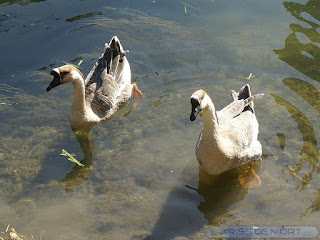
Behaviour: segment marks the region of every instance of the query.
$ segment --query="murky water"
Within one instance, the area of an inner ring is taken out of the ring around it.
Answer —
[[[320,5],[318,0],[284,2],[279,0],[259,1],[249,0],[149,1],[47,1],[0,1],[0,195],[0,228],[3,232],[9,224],[15,226],[18,232],[36,239],[175,239],[205,239],[204,231],[207,225],[313,225],[319,227],[320,209],[320,172],[318,143],[319,139],[320,58]],[[199,170],[195,155],[195,145],[202,126],[201,121],[189,122],[190,107],[189,98],[200,87],[208,91],[219,110],[231,101],[230,89],[237,90],[249,82],[254,93],[264,92],[266,96],[255,104],[260,130],[259,138],[263,147],[263,158],[254,165],[262,181],[261,187],[243,190],[238,186],[237,177],[243,169],[235,169],[214,178],[206,176]],[[113,35],[117,35],[126,49],[130,50],[129,58],[134,78],[144,93],[144,99],[132,99],[110,120],[94,127],[90,133],[73,133],[69,125],[68,118],[73,92],[72,85],[63,85],[46,94],[45,89],[51,80],[50,70],[65,61],[77,64],[82,58],[81,71],[86,75],[102,51],[104,45]],[[59,155],[64,148],[85,164],[83,169]],[[255,77],[246,79],[251,72]]]

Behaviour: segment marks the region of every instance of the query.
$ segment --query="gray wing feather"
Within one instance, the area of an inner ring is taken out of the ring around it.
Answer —
[[[124,66],[124,62],[127,61],[125,56],[125,52],[121,52],[122,48],[120,42],[114,37],[108,45],[106,42],[104,52],[98,60],[88,75],[85,81],[86,87],[86,99],[87,103],[91,104],[92,109],[96,115],[103,119],[107,117],[109,113],[111,114],[118,106],[122,90],[127,88],[122,86],[124,79],[121,77]],[[123,101],[127,100],[128,96],[125,96]]]

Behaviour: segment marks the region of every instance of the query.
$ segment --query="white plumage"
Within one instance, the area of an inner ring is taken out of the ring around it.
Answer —
[[[214,175],[220,174],[228,170],[257,159],[262,155],[262,148],[260,143],[257,138],[259,125],[255,115],[253,100],[261,98],[264,94],[251,95],[250,86],[247,84],[240,89],[239,93],[232,91],[233,102],[220,111],[216,111],[215,107],[211,99],[204,90],[199,90],[193,93],[191,97],[192,112],[190,118],[191,121],[195,120],[198,113],[204,118],[203,130],[200,134],[196,148],[196,153],[197,159],[202,168],[208,173]]]

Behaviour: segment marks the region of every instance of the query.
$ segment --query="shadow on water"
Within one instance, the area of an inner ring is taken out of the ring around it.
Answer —
[[[234,204],[244,199],[248,193],[248,189],[242,189],[238,180],[238,176],[246,169],[247,165],[243,167],[234,169],[217,176],[210,175],[205,172],[199,167],[198,177],[198,189],[188,185],[176,187],[170,194],[164,206],[160,216],[151,234],[150,239],[173,239],[176,237],[189,237],[200,232],[200,237],[204,237],[204,227],[206,224],[218,226],[222,224],[225,219],[233,215],[229,213],[228,208]],[[258,161],[253,165],[256,172],[260,171],[261,161]],[[183,206],[180,202],[184,202]]]
[[[302,25],[294,23],[290,24],[290,28],[293,32],[289,34],[285,41],[285,47],[280,50],[273,50],[278,55],[279,59],[285,62],[289,65],[310,78],[320,83],[320,50],[319,46],[320,40],[320,34],[317,30],[319,26],[320,17],[319,13],[320,7],[320,2],[317,0],[310,0],[305,4],[301,4],[294,2],[284,2],[284,6],[287,11],[298,20],[302,22]],[[290,113],[293,119],[297,124],[303,140],[303,147],[300,153],[300,158],[298,162],[295,166],[290,166],[286,165],[284,169],[288,169],[290,174],[298,178],[301,182],[297,189],[303,190],[312,179],[314,173],[320,173],[320,167],[318,163],[319,159],[319,152],[317,148],[317,141],[312,124],[306,116],[291,103],[279,96],[272,95],[279,106],[285,107]],[[296,78],[285,78],[282,82],[310,105],[320,114],[319,102],[320,98],[320,94],[319,90],[307,81]],[[310,214],[319,210],[320,194],[316,199],[305,211],[300,217],[300,219],[308,213],[311,208]],[[308,169],[302,178],[296,175],[304,168]]]

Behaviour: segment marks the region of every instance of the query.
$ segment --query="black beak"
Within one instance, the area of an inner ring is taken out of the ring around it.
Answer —
[[[58,85],[62,84],[61,82],[61,78],[60,73],[56,72],[58,71],[53,70],[49,73],[54,76],[54,78],[49,85],[46,90],[48,92],[53,88],[58,86]]]
[[[190,121],[194,121],[196,118],[198,114],[201,110],[200,104],[198,99],[192,98],[191,97],[191,101],[192,109],[190,117]]]

